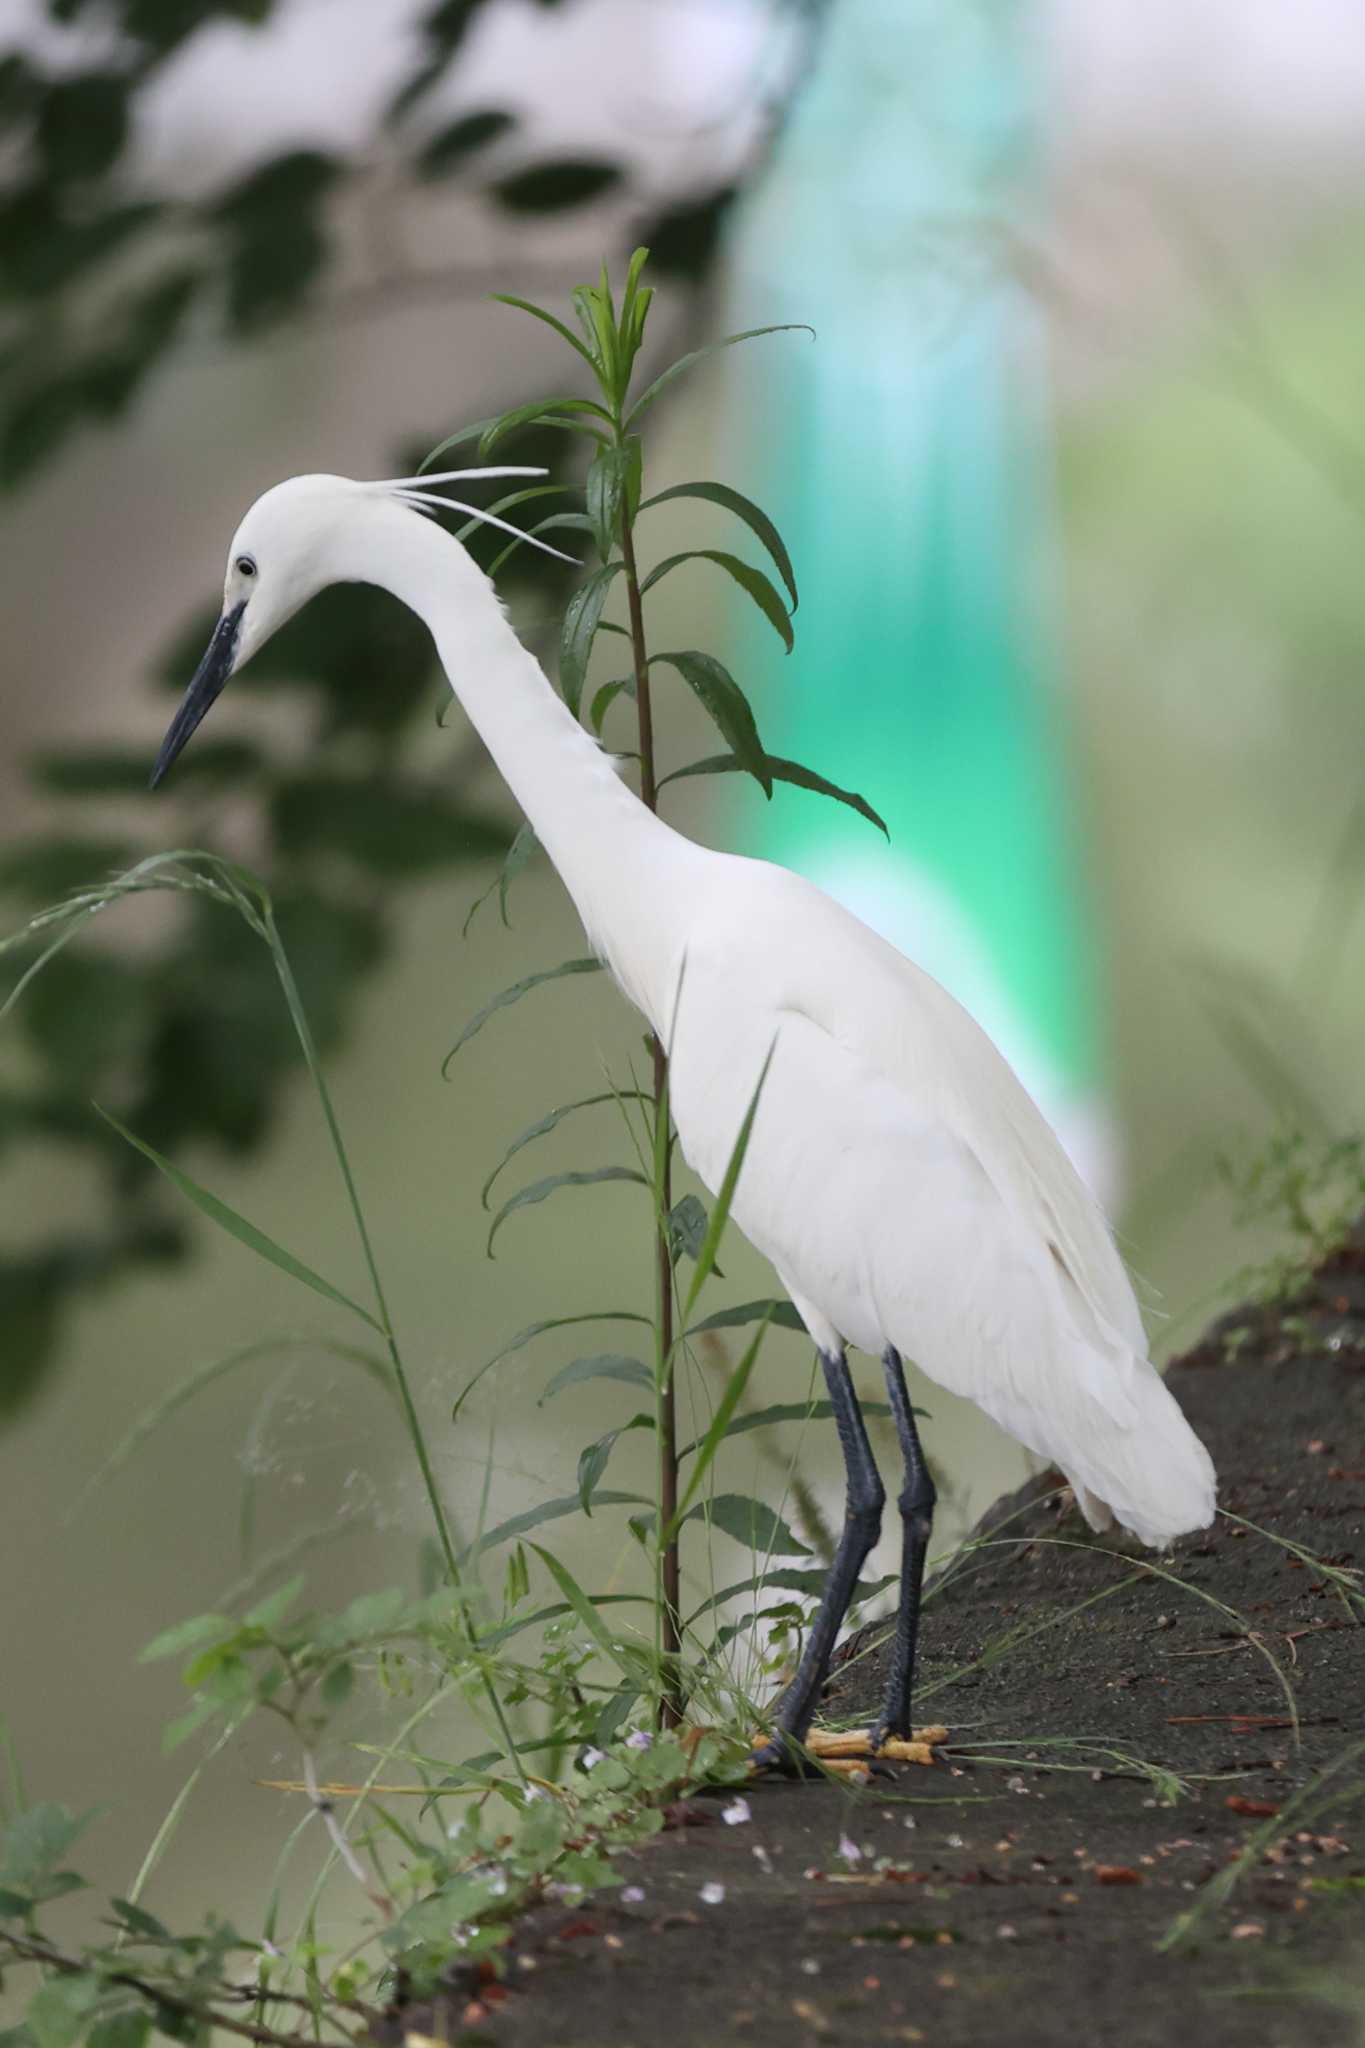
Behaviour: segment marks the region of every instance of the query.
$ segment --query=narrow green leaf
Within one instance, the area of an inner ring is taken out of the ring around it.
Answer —
[[[698,1493],[747,1385],[768,1325],[766,1318],[760,1325],[728,1378],[710,1425],[701,1440],[695,1465],[671,1522],[664,1534],[665,1545],[671,1539],[684,1520]]]
[[[480,1369],[478,1377],[544,1334],[563,1328],[595,1322],[622,1321],[651,1327],[651,1318],[638,1312],[612,1310],[583,1313],[543,1320],[524,1327]]]
[[[487,1210],[489,1193],[496,1180],[515,1155],[527,1145],[550,1133],[569,1116],[583,1109],[627,1100],[648,1101],[653,1099],[634,1089],[616,1091],[608,1091],[556,1107],[520,1132],[508,1147],[486,1180],[481,1191],[481,1205]]]
[[[626,467],[624,450],[614,445],[604,445],[595,450],[585,484],[585,503],[596,546],[604,564],[610,557],[617,540]]]
[[[383,1334],[382,1325],[367,1311],[226,1204],[219,1200],[124,1126],[112,1113],[95,1104],[98,1113],[130,1144],[159,1169],[190,1202],[228,1233],[268,1262],[327,1299],[360,1317],[369,1327]]]
[[[465,937],[477,912],[496,890],[499,897],[500,916],[505,928],[511,929],[507,913],[507,897],[510,884],[525,867],[537,849],[539,842],[532,826],[525,820],[514,838],[493,880],[472,904],[462,925],[461,936]]]
[[[604,1354],[578,1358],[554,1374],[536,1404],[541,1407],[565,1387],[595,1379],[607,1379],[631,1385],[651,1393],[654,1386],[653,1375],[642,1361],[633,1357],[616,1354]]]
[[[711,1595],[686,1619],[688,1628],[729,1600],[749,1593],[782,1590],[798,1592],[817,1599],[825,1589],[828,1569],[822,1565],[812,1569],[780,1567],[735,1582]],[[897,1575],[889,1574],[878,1580],[858,1583],[849,1603],[865,1603],[898,1583]]]
[[[727,1438],[790,1421],[824,1421],[832,1419],[834,1411],[828,1400],[812,1400],[805,1402],[778,1403],[732,1417],[725,1431]],[[886,1416],[891,1412],[887,1403],[860,1399],[859,1406],[864,1416]],[[698,1449],[701,1439],[697,1439],[679,1448],[679,1459],[690,1455]],[[915,1414],[923,1414],[922,1410],[916,1409]]]
[[[685,1255],[694,1260],[698,1257],[704,1244],[707,1226],[707,1211],[695,1193],[687,1193],[673,1205],[668,1218],[668,1233],[670,1249],[675,1264],[680,1257]],[[716,1269],[717,1277],[725,1277]]]
[[[577,1616],[599,1647],[622,1672],[623,1677],[629,1679],[632,1675],[629,1665],[625,1662],[591,1602],[566,1567],[550,1552],[532,1542],[529,1546],[537,1554]]]
[[[685,1520],[705,1519],[709,1525],[761,1555],[811,1555],[809,1547],[797,1538],[780,1516],[765,1503],[751,1497],[735,1494],[722,1494],[691,1509]]]
[[[592,351],[556,316],[533,302],[507,293],[493,293],[492,299],[523,311],[550,327],[558,334],[598,373],[601,367]]]
[[[772,1050],[770,1046],[752,1094],[715,1199],[705,1240],[698,1255],[692,1281],[679,1319],[681,1327],[686,1330],[698,1297],[714,1267],[715,1255],[727,1224],[734,1192],[746,1153],[757,1109],[772,1059]]]
[[[704,347],[683,355],[661,373],[638,399],[627,418],[626,426],[631,426],[673,380],[704,358],[744,341],[783,331],[806,331],[814,338],[814,330],[804,323],[778,323],[732,334]]]
[[[482,1534],[465,1552],[463,1562],[467,1562],[512,1538],[517,1538],[548,1522],[581,1513],[581,1504],[576,1494],[553,1498],[510,1518]],[[606,1490],[596,1496],[596,1506],[618,1505],[649,1506],[646,1498],[635,1494]]]
[[[746,698],[723,664],[714,657],[699,650],[686,650],[653,656],[651,666],[662,662],[674,667],[698,698],[732,749],[739,766],[755,777],[769,798],[773,787],[767,768],[767,756]]]
[[[606,563],[586,579],[572,595],[565,610],[560,647],[559,679],[561,691],[571,711],[577,717],[593,642],[612,581],[624,565],[618,560]]]
[[[608,1182],[628,1182],[643,1186],[648,1185],[644,1175],[635,1169],[618,1166],[607,1166],[596,1169],[564,1171],[543,1178],[520,1189],[503,1204],[495,1216],[487,1238],[486,1253],[491,1259],[494,1241],[505,1221],[518,1210],[541,1203],[554,1193],[565,1187],[578,1187]]]
[[[610,414],[595,401],[571,397],[557,397],[551,399],[535,401],[510,409],[486,425],[479,439],[478,452],[480,461],[485,461],[496,445],[510,433],[534,425],[552,425],[588,434],[600,440],[604,438],[601,430],[589,423],[587,416],[594,416],[612,425]]]
[[[144,1663],[175,1655],[202,1643],[227,1637],[235,1633],[239,1625],[233,1617],[212,1613],[202,1613],[161,1632],[140,1652],[138,1661]]]
[[[815,772],[791,760],[766,754],[763,761],[771,782],[781,782],[829,797],[857,811],[890,838],[889,829],[884,820],[861,795],[844,789]],[[703,758],[670,772],[659,779],[659,789],[678,779],[735,772],[751,772],[745,763],[732,754]]]
[[[626,1424],[616,1427],[585,1447],[578,1460],[577,1481],[579,1498],[584,1514],[590,1517],[592,1501],[597,1485],[605,1470],[615,1443],[621,1435],[642,1428],[654,1428],[654,1419],[650,1416],[638,1414]]]
[[[490,427],[497,424],[499,416],[491,416],[470,424],[449,435],[428,452],[419,466],[417,474],[422,474],[449,451],[470,441],[479,439]]]
[[[675,485],[655,494],[640,506],[641,511],[671,500],[690,498],[711,502],[728,510],[745,522],[767,550],[779,572],[789,594],[793,611],[798,607],[798,594],[790,555],[773,521],[755,502],[730,486],[707,480]]]
[[[636,685],[633,676],[607,682],[595,692],[589,712],[589,722],[594,733],[601,738],[603,723],[607,711],[618,696],[624,694],[633,701],[636,695]]]
[[[513,1004],[536,987],[562,977],[601,971],[602,962],[594,958],[580,958],[564,962],[553,968],[539,971],[506,988],[474,1015],[443,1060],[441,1070],[443,1077],[447,1076],[450,1064],[458,1052],[496,1012]]]
[[[650,571],[641,585],[642,594],[646,593],[677,567],[693,560],[707,560],[725,571],[752,599],[782,640],[789,653],[794,645],[794,635],[789,614],[779,593],[766,574],[727,551],[708,549],[691,549],[667,558]]]
[[[793,1305],[787,1300],[760,1299],[713,1312],[685,1330],[684,1334],[689,1340],[707,1332],[740,1327],[758,1320],[769,1320],[773,1326],[804,1333],[805,1326]]]

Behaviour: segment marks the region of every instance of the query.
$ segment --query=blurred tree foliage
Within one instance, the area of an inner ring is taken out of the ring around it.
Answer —
[[[274,0],[47,0],[53,22],[90,29],[85,68],[51,67],[19,48],[0,56],[0,304],[0,486],[11,489],[38,473],[75,433],[125,414],[189,331],[246,339],[325,308],[339,201],[365,165],[309,148],[283,152],[201,200],[138,192],[125,170],[140,95],[168,60],[206,26],[226,18],[268,34]],[[0,1255],[0,1419],[29,1398],[56,1350],[62,1315],[91,1290],[137,1267],[183,1255],[183,1226],[166,1211],[157,1177],[87,1106],[96,1095],[160,1150],[174,1155],[206,1142],[246,1154],[267,1138],[295,1057],[269,961],[236,922],[196,897],[146,946],[131,954],[97,944],[69,946],[26,991],[16,1012],[31,1056],[22,1079],[0,1089],[0,1155],[43,1141],[70,1148],[105,1191],[97,1221]],[[234,835],[272,887],[280,924],[320,1046],[333,1051],[344,1039],[359,991],[393,944],[396,885],[503,851],[511,826],[471,805],[451,772],[435,782],[412,773],[405,740],[439,700],[429,643],[419,624],[385,595],[357,588],[330,591],[281,633],[234,688],[266,687],[299,703],[306,745],[201,739],[179,768],[183,844],[213,844],[216,813],[231,799]],[[565,213],[630,189],[629,167],[604,157],[520,153],[492,175],[485,153],[514,134],[517,117],[502,106],[473,107],[435,128],[424,108],[489,0],[441,0],[426,14],[412,72],[387,109],[384,128],[414,186],[455,179],[508,218]],[[150,764],[141,754],[105,748],[49,754],[32,764],[37,782],[80,823],[0,853],[0,895],[38,907],[165,844],[167,812],[137,808]],[[658,214],[639,207],[629,232],[652,247],[654,269],[694,283],[705,275],[734,188],[727,182]],[[165,684],[183,690],[213,621],[206,612],[164,659]],[[555,563],[521,550],[514,571],[553,606],[567,588]],[[563,464],[563,446],[521,437],[507,458]],[[416,465],[410,449],[395,455],[396,474]],[[815,0],[791,0],[814,23]],[[536,0],[547,11],[575,0]]]

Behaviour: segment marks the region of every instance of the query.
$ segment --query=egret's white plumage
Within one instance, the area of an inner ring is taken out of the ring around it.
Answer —
[[[735,1222],[771,1261],[823,1353],[838,1358],[845,1342],[879,1355],[892,1346],[942,1385],[975,1401],[1013,1436],[1065,1472],[1092,1527],[1118,1521],[1153,1546],[1211,1521],[1215,1478],[1209,1457],[1149,1360],[1137,1303],[1104,1219],[1040,1112],[987,1036],[945,990],[822,892],[787,869],[698,847],[646,810],[569,712],[514,634],[488,580],[455,540],[407,508],[423,484],[370,485],[306,476],[269,490],[248,513],[232,544],[224,618],[240,603],[238,662],[324,583],[355,579],[388,588],[427,622],[453,687],[572,895],[592,945],[671,1051],[671,1104],[684,1154],[706,1186],[717,1189],[765,1059],[773,1055],[732,1208]],[[254,563],[246,599],[237,563]]]

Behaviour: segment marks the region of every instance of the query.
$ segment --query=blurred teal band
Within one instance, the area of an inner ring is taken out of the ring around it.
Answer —
[[[734,471],[777,518],[795,563],[801,594],[795,653],[787,658],[760,622],[746,632],[741,663],[768,751],[793,756],[867,797],[889,822],[892,848],[850,811],[785,792],[754,818],[750,846],[812,875],[948,984],[990,1030],[1052,1113],[1086,1119],[1098,1082],[1097,1009],[1049,619],[1055,605],[1039,318],[1010,257],[1036,197],[1034,129],[1038,92],[1030,8],[946,0],[840,0],[772,169],[743,216],[732,255],[730,325],[809,319],[818,337],[783,336],[746,346],[729,357]]]

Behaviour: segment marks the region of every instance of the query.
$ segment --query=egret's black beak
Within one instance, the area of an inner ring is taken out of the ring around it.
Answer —
[[[150,788],[156,788],[218,697],[232,672],[236,655],[240,622],[246,604],[243,600],[221,615],[206,650],[164,739],[150,779]]]

